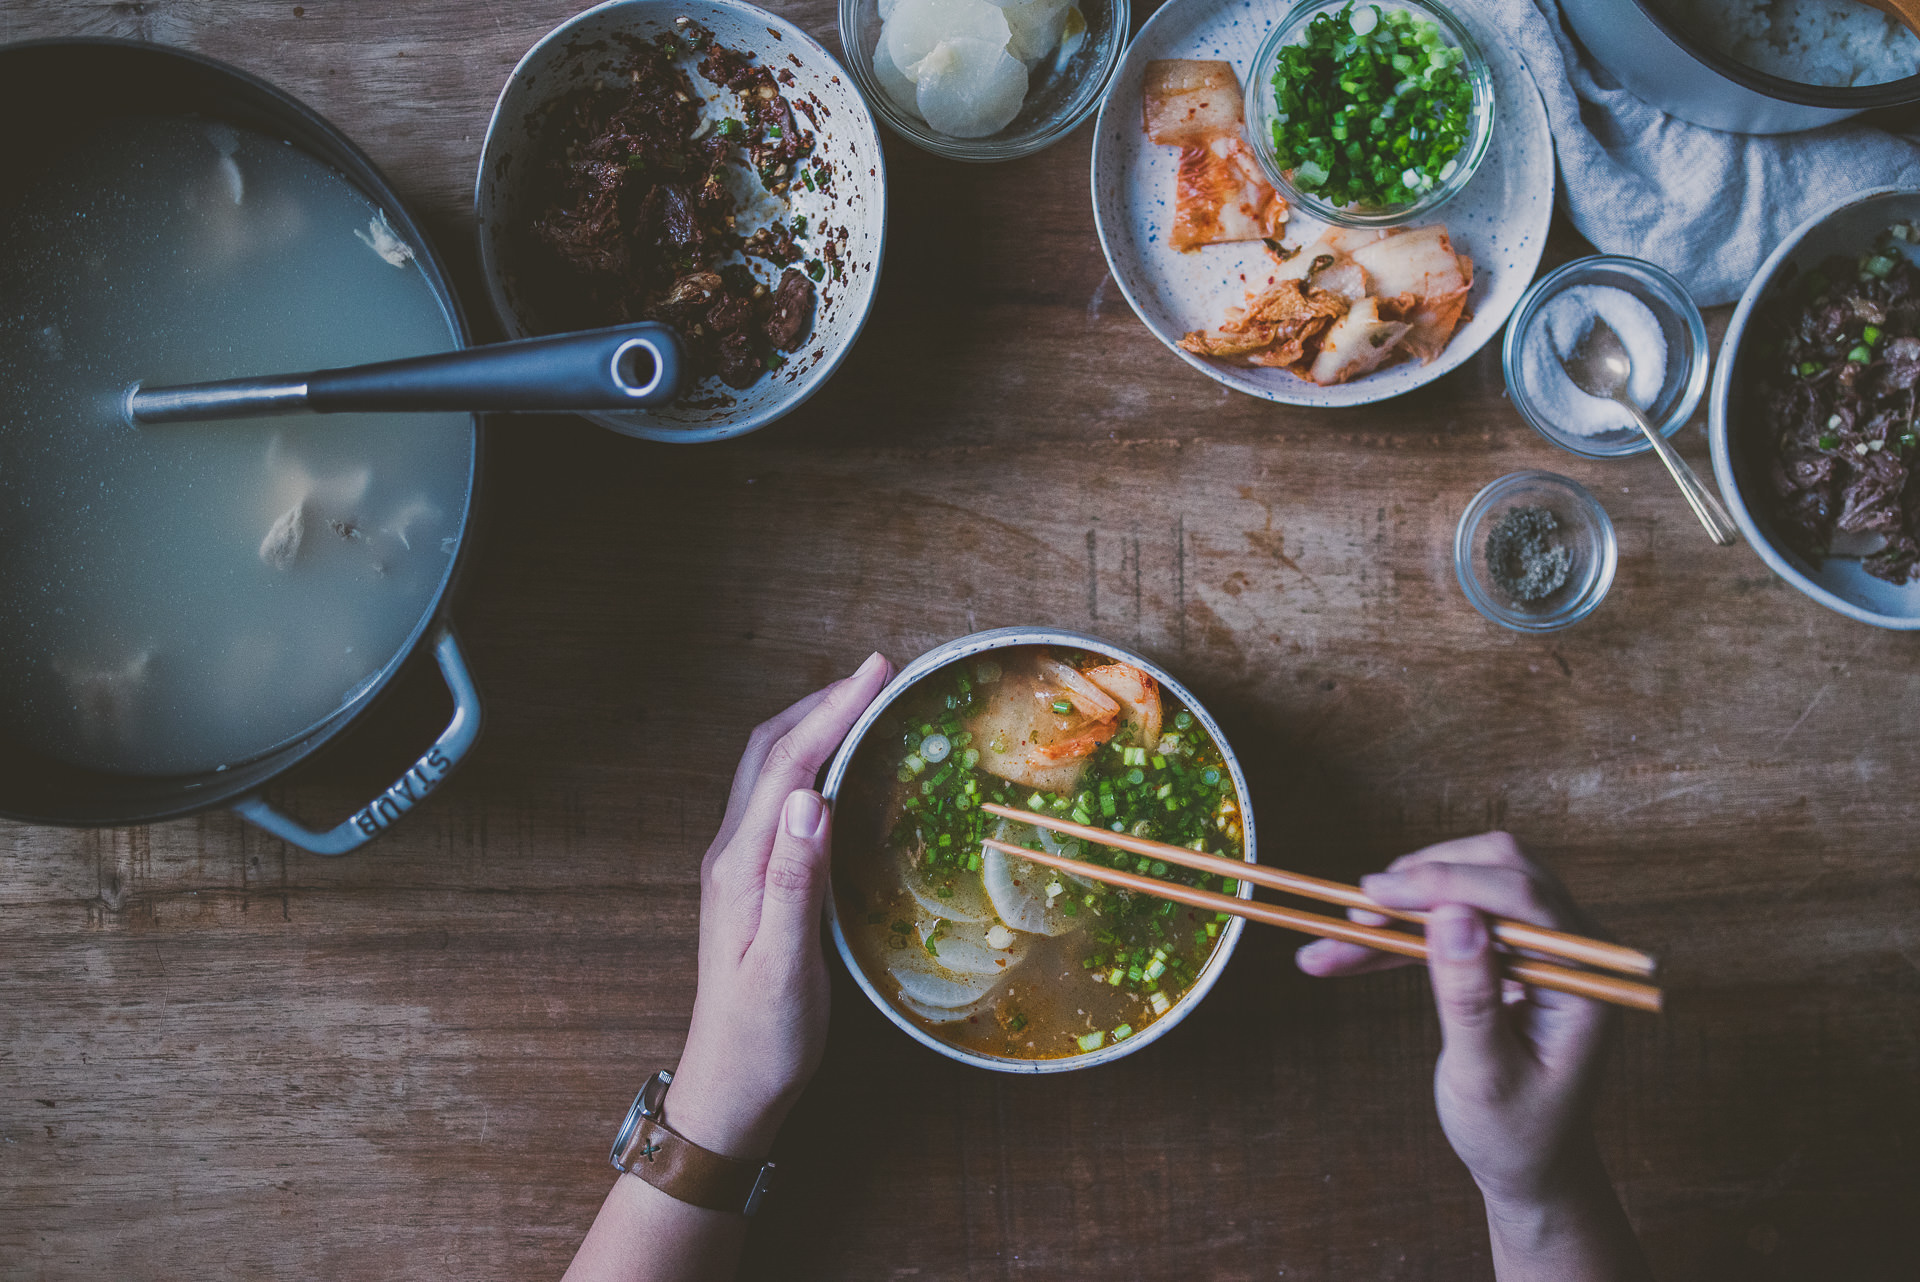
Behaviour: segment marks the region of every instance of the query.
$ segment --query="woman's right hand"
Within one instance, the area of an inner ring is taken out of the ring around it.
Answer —
[[[1500,1278],[1644,1278],[1645,1264],[1604,1174],[1591,1134],[1590,1113],[1611,1016],[1608,1008],[1592,1000],[1504,981],[1488,933],[1487,914],[1561,930],[1593,933],[1557,879],[1527,858],[1511,835],[1491,833],[1435,845],[1401,858],[1384,871],[1361,879],[1366,894],[1389,907],[1428,911],[1429,973],[1444,1038],[1434,1078],[1441,1127],[1485,1196]],[[1300,969],[1317,976],[1348,975],[1414,963],[1344,942],[1321,939],[1299,950]],[[1386,919],[1356,910],[1354,919],[1383,926]]]

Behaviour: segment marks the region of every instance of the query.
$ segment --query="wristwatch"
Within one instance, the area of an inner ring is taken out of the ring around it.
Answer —
[[[677,1200],[703,1208],[753,1216],[771,1185],[776,1164],[740,1161],[720,1155],[691,1142],[666,1125],[665,1098],[674,1075],[663,1068],[641,1088],[615,1138],[609,1160],[616,1170],[636,1176]]]

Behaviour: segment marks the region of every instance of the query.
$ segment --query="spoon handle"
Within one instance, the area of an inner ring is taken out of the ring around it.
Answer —
[[[1616,401],[1629,411],[1714,543],[1728,547],[1737,541],[1737,527],[1721,502],[1663,436],[1657,431],[1641,409],[1624,396],[1618,396]]]

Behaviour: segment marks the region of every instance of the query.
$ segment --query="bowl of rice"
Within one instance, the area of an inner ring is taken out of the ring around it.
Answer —
[[[1584,0],[1561,7],[1571,27],[1593,56],[1633,94],[1675,116],[1712,128],[1743,133],[1785,133],[1820,127],[1871,109],[1920,102],[1920,39],[1890,16],[1858,0]]]

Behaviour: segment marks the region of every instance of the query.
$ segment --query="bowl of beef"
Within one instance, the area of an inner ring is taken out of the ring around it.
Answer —
[[[679,331],[687,359],[686,389],[669,407],[589,413],[592,420],[629,435],[681,443],[721,439],[763,427],[800,405],[831,376],[863,327],[877,282],[885,231],[885,172],[876,125],[864,101],[832,56],[806,33],[778,16],[735,0],[614,0],[583,12],[548,34],[520,60],[499,96],[483,147],[474,197],[483,271],[500,323],[515,338],[642,320],[663,321]]]
[[[1920,630],[1920,384],[1920,190],[1883,188],[1856,194],[1802,224],[1766,259],[1742,298],[1723,341],[1710,399],[1709,432],[1717,481],[1748,541],[1773,570],[1816,601],[1851,618],[1890,629]]]

